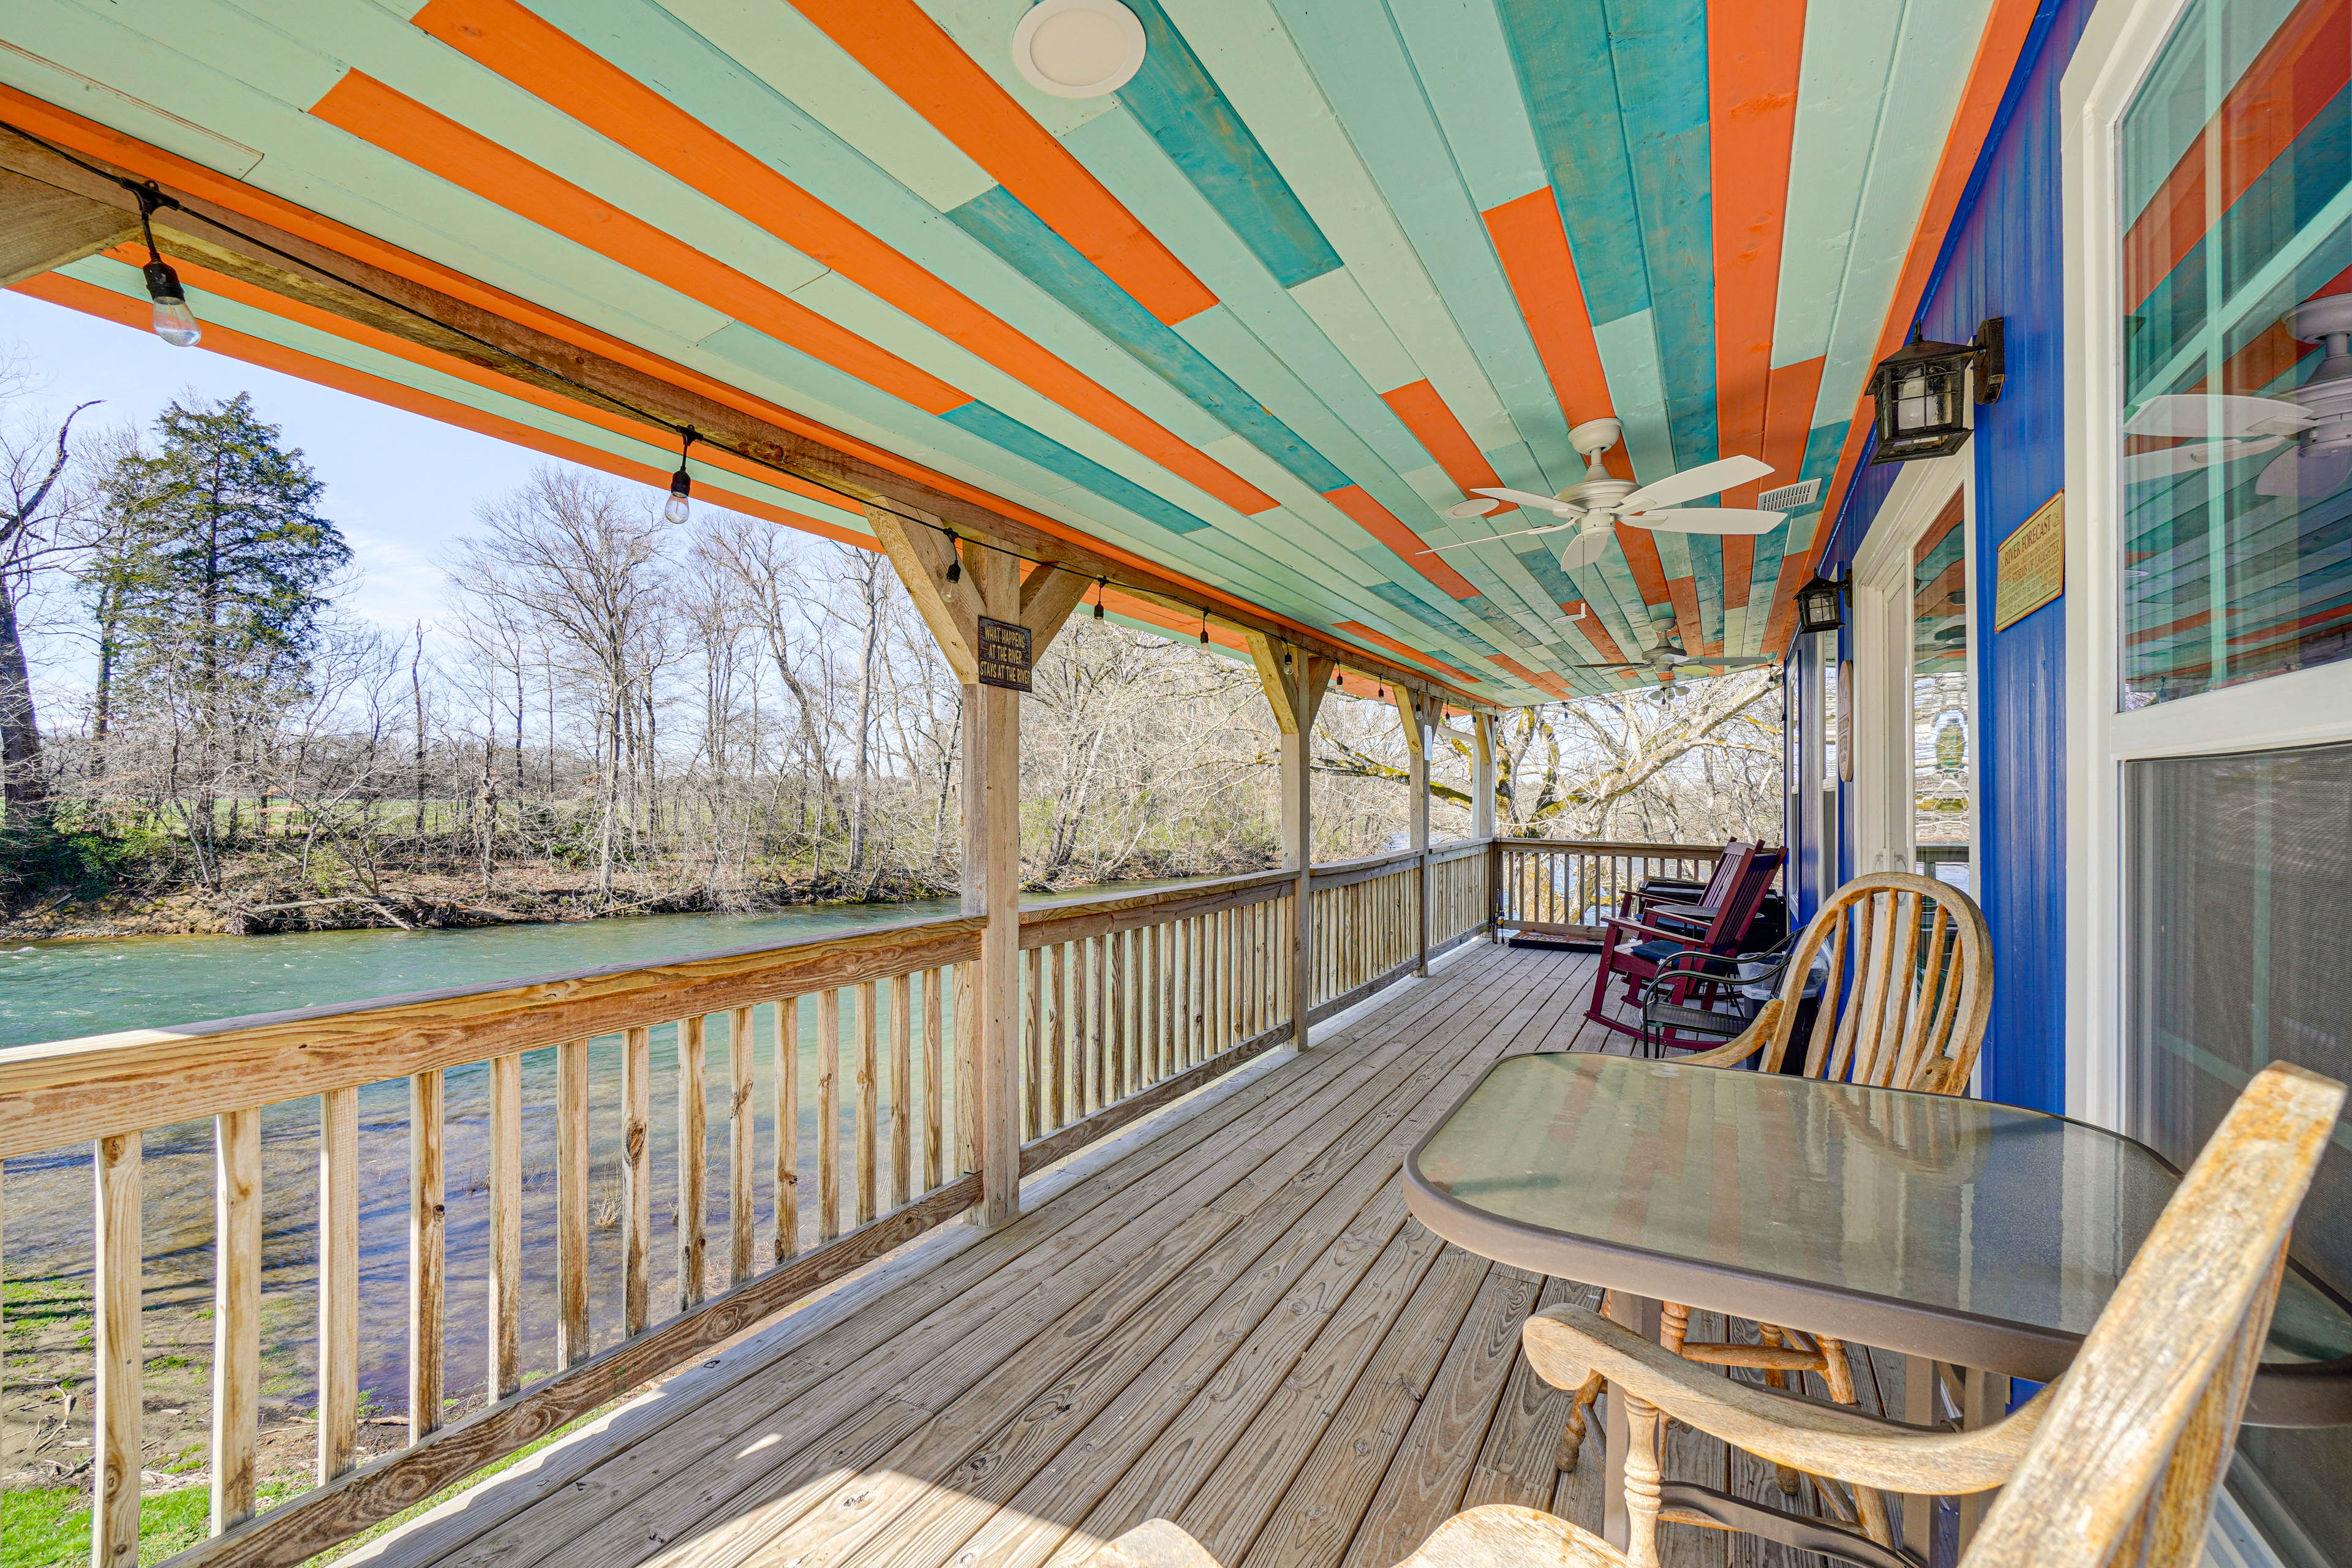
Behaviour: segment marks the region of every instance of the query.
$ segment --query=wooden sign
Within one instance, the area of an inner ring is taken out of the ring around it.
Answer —
[[[978,678],[980,683],[1024,692],[1031,691],[1032,644],[1030,630],[1020,626],[982,616],[978,618]]]
[[[1998,546],[1996,593],[1992,630],[1999,632],[2058,597],[2063,592],[2064,508],[2063,489]]]

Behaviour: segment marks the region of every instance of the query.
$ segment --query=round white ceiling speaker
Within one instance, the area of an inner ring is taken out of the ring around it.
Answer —
[[[1013,38],[1013,54],[1017,68],[1029,83],[1050,95],[1076,99],[1099,97],[1117,90],[1132,78],[1145,58],[1148,39],[1137,16],[1117,0],[1043,0],[1021,17]]]

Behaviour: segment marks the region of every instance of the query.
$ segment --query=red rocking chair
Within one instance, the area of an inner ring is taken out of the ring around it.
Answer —
[[[1610,918],[1601,963],[1588,1004],[1587,1017],[1611,1030],[1639,1039],[1643,1026],[1610,1016],[1607,1005],[1612,977],[1621,981],[1626,1004],[1636,1005],[1643,988],[1671,961],[1688,955],[1726,961],[1719,964],[1682,963],[1668,981],[1673,1003],[1683,1004],[1699,990],[1712,991],[1737,974],[1732,963],[1786,854],[1736,840],[1727,844],[1706,887],[1695,904],[1667,903],[1628,893],[1617,916]]]

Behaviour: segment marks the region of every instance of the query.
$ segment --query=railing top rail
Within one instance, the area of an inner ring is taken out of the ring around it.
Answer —
[[[1407,868],[1418,863],[1420,857],[1417,851],[1405,850],[1334,862],[1317,862],[1311,869],[1317,878],[1360,873],[1392,868]]]
[[[1295,871],[1275,870],[1200,880],[1129,894],[1090,899],[1064,900],[1023,909],[1024,948],[1062,940],[1066,934],[1092,934],[1094,930],[1157,923],[1150,919],[1132,918],[1160,911],[1202,912],[1232,903],[1250,901],[1249,895],[1270,889],[1286,889],[1297,879]],[[1072,926],[1087,926],[1087,932],[1067,932]]]
[[[354,1086],[963,960],[977,955],[982,916],[953,916],[897,922],[788,942],[714,951],[647,964],[611,965],[516,981],[62,1040],[0,1050],[0,1158]]]
[[[1492,842],[1499,847],[1636,856],[1662,858],[1720,858],[1724,847],[1720,844],[1683,844],[1603,840],[1536,838],[1498,837]]]

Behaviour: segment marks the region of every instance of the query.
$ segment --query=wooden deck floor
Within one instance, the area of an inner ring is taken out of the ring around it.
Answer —
[[[1353,1024],[803,1343],[782,1349],[769,1331],[361,1553],[368,1563],[484,1568],[687,1568],[1076,1564],[1107,1539],[1154,1515],[1177,1520],[1231,1568],[1378,1568],[1399,1560],[1451,1513],[1486,1500],[1541,1506],[1599,1527],[1598,1437],[1574,1474],[1555,1470],[1568,1398],[1536,1381],[1518,1353],[1518,1326],[1536,1306],[1594,1294],[1574,1282],[1537,1279],[1444,1244],[1405,1214],[1398,1177],[1402,1157],[1491,1062],[1507,1054],[1624,1045],[1580,1019],[1592,957],[1475,944]],[[1769,1469],[1680,1428],[1669,1441],[1668,1474],[1780,1501]],[[1747,1538],[1668,1526],[1665,1556],[1677,1568],[1727,1568],[1796,1556]]]

